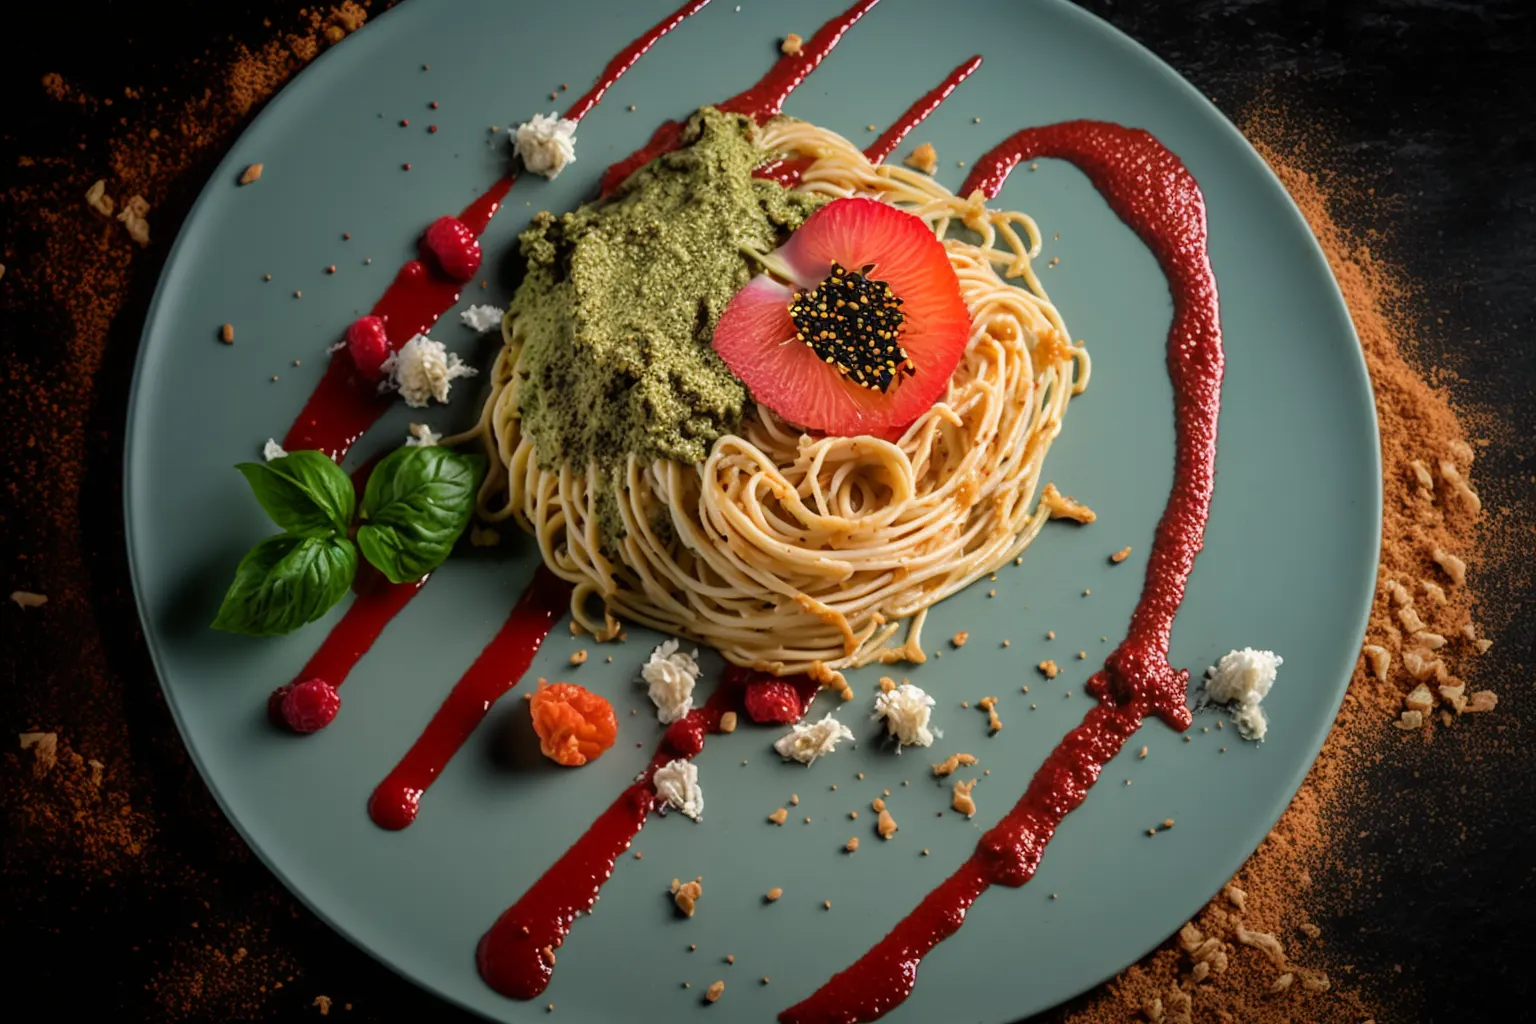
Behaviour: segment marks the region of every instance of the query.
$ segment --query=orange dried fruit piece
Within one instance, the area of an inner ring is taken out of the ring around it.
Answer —
[[[550,685],[542,678],[529,703],[533,726],[540,740],[540,750],[546,756],[564,766],[581,766],[596,758],[613,745],[617,732],[617,720],[612,705],[604,698],[576,684],[561,682]]]

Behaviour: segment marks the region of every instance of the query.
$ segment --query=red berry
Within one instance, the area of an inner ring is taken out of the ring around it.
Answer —
[[[456,217],[443,216],[436,220],[426,231],[422,239],[422,248],[434,258],[439,268],[449,277],[459,281],[467,281],[473,278],[480,265],[482,257],[480,243],[468,226]]]
[[[283,727],[287,724],[282,713],[282,703],[286,696],[293,689],[294,683],[288,683],[275,688],[270,695],[267,706],[268,720],[275,726]]]
[[[383,319],[375,316],[363,316],[354,321],[347,329],[345,337],[349,351],[360,373],[369,380],[378,380],[382,375],[382,365],[391,353]]]
[[[747,712],[755,723],[780,723],[787,724],[797,722],[805,711],[800,695],[792,684],[782,679],[770,679],[747,683],[744,700]]]
[[[690,758],[698,755],[703,749],[705,744],[703,724],[697,714],[690,714],[676,721],[669,726],[664,736],[665,743],[681,757]]]
[[[323,728],[333,720],[339,710],[341,702],[337,690],[325,680],[315,678],[291,685],[281,702],[281,714],[288,727],[298,733],[311,733]]]

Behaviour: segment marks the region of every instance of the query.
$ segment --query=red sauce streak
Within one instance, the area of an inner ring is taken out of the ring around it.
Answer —
[[[914,103],[864,151],[865,157],[875,164],[883,163],[896,149],[907,135],[931,115],[954,91],[961,83],[979,68],[983,61],[982,55],[976,55],[958,66],[937,86]]]
[[[803,174],[815,161],[814,157],[802,156],[800,157],[785,157],[772,160],[753,169],[752,173],[753,177],[777,182],[785,188],[793,188],[799,185]]]
[[[1039,156],[1068,159],[1086,173],[1114,210],[1153,252],[1169,284],[1175,305],[1166,358],[1174,387],[1177,446],[1173,487],[1157,529],[1143,589],[1126,637],[1088,684],[1100,702],[1046,759],[1009,815],[983,836],[971,857],[870,951],[803,1001],[778,1015],[782,1024],[854,1024],[876,1020],[906,999],[926,953],[959,929],[971,904],[993,884],[1019,887],[1031,879],[1058,824],[1083,801],[1103,768],[1150,713],[1182,731],[1192,719],[1185,703],[1188,672],[1170,667],[1167,656],[1170,631],[1203,537],[1212,491],[1223,358],[1216,286],[1208,258],[1205,207],[1198,185],[1181,162],[1148,133],[1102,122],[1078,121],[1019,131],[986,155],[968,177],[961,194],[977,188],[994,197],[1016,164]]]
[[[354,587],[357,597],[295,679],[300,680],[320,678],[337,687],[342,685],[354,667],[397,613],[405,607],[429,577],[425,577],[413,583],[393,584],[378,572],[365,573],[360,566],[358,583]]]
[[[797,53],[782,55],[764,76],[750,88],[718,104],[721,111],[749,115],[759,124],[781,112],[784,103],[797,87],[814,71],[837,44],[845,32],[880,0],[859,0],[852,7],[823,25]],[[678,148],[685,123],[673,120],[662,123],[643,147],[608,168],[601,179],[600,195],[608,196],[633,172],[657,157]]]
[[[729,710],[741,711],[741,697],[747,682],[759,676],[751,671],[728,666],[709,700],[670,727],[647,767],[510,909],[503,912],[479,943],[476,959],[481,976],[492,989],[510,998],[533,999],[545,990],[553,974],[554,956],[580,914],[592,908],[621,855],[629,849],[657,802],[652,783],[654,772],[676,758],[691,759],[703,749],[705,735],[717,733],[723,714]],[[807,711],[820,686],[804,675],[785,678],[795,686]]]
[[[283,441],[288,450],[322,450],[338,461],[389,406],[388,400],[378,394],[374,384],[358,376],[350,359],[332,358],[326,372]],[[369,313],[383,319],[391,349],[397,349],[416,334],[427,332],[442,314],[459,300],[463,284],[447,277],[417,258],[406,263]],[[690,0],[623,49],[609,62],[591,89],[572,104],[565,116],[578,121],[594,108],[604,95],[658,40],[706,5],[710,0]],[[461,212],[459,217],[476,236],[482,234],[516,179],[510,175],[497,182]]]
[[[451,691],[411,748],[374,791],[367,807],[372,821],[381,828],[402,830],[415,820],[421,797],[498,700],[520,681],[552,627],[569,606],[571,588],[542,565],[505,622]]]

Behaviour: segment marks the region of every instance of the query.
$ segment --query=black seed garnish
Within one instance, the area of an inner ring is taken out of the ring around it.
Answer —
[[[796,292],[788,308],[799,340],[810,346],[816,355],[857,385],[886,392],[899,377],[917,372],[898,340],[905,316],[901,310],[902,300],[894,295],[887,283],[866,276],[873,266],[866,266],[863,272],[847,270],[834,261],[829,276],[817,287]]]

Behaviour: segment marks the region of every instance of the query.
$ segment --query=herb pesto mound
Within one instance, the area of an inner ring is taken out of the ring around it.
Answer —
[[[768,252],[778,246],[822,201],[750,175],[764,155],[753,143],[755,128],[748,118],[705,107],[688,120],[681,147],[638,169],[611,195],[562,216],[540,213],[519,239],[529,267],[509,309],[525,342],[517,400],[523,428],[544,468],[595,461],[611,470],[628,454],[687,462],[703,461],[715,439],[739,428],[748,393],[711,348],[712,331],[728,302],[756,271],[742,249]],[[616,522],[604,515],[605,532],[617,536]]]

